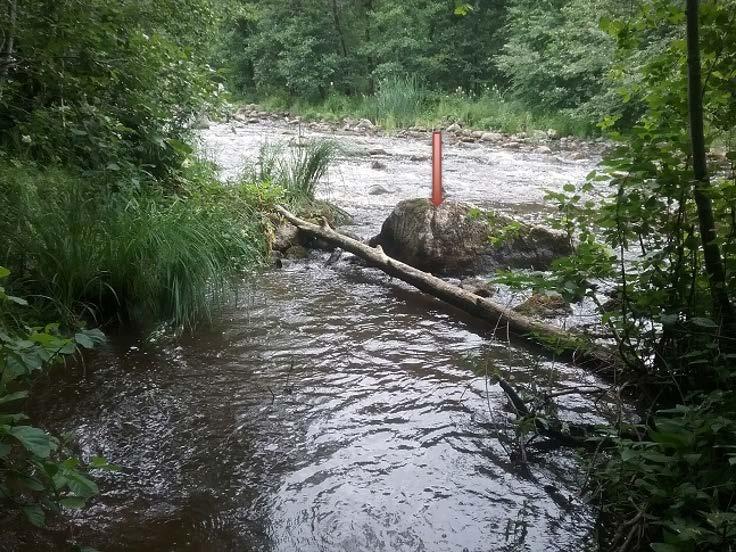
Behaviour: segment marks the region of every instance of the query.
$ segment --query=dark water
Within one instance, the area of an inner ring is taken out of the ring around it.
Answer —
[[[2,550],[66,550],[65,543],[75,540],[105,551],[343,551],[388,552],[575,551],[588,549],[594,512],[578,496],[584,473],[574,454],[564,451],[535,456],[526,467],[514,459],[513,448],[498,437],[514,435],[502,390],[471,370],[472,365],[498,370],[515,383],[535,382],[552,387],[594,382],[585,372],[541,359],[525,348],[492,339],[486,327],[376,271],[345,261],[329,267],[318,257],[257,276],[244,285],[240,301],[209,331],[177,340],[119,335],[82,367],[71,370],[58,386],[39,390],[44,410],[36,417],[52,429],[71,432],[83,456],[101,454],[123,467],[122,473],[100,476],[102,493],[89,510],[74,516],[69,527],[37,534],[11,530],[0,544]],[[592,405],[572,396],[563,403],[563,417],[591,419]],[[358,220],[363,226],[381,224],[378,218]]]

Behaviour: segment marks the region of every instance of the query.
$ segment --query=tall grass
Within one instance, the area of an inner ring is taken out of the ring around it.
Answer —
[[[424,111],[428,93],[414,77],[393,77],[381,82],[375,95],[364,97],[360,110],[362,115],[383,126],[390,129],[411,126],[417,121]]]
[[[337,144],[331,141],[319,141],[306,141],[306,142],[289,146],[282,144],[268,144],[262,147],[257,160],[245,169],[242,179],[253,182],[269,182],[285,189],[288,201],[299,203],[308,203],[314,201],[317,187],[327,174],[329,167],[339,151]]]
[[[595,123],[571,112],[544,112],[530,108],[519,101],[508,97],[493,89],[486,90],[479,94],[472,94],[462,91],[443,93],[428,90],[413,78],[392,78],[381,83],[375,95],[350,97],[338,94],[330,94],[323,102],[311,103],[298,100],[291,102],[284,98],[265,98],[260,103],[267,109],[289,109],[307,119],[321,119],[336,121],[348,117],[367,118],[386,129],[403,128],[418,126],[430,128],[441,127],[453,122],[459,122],[470,128],[514,133],[553,129],[564,135],[587,137],[599,134]]]
[[[185,183],[177,195],[164,194],[153,187],[126,193],[114,190],[122,187],[65,171],[1,166],[0,171],[0,232],[4,237],[0,263],[12,270],[14,279],[10,284],[21,293],[36,297],[34,303],[51,318],[69,322],[78,317],[94,317],[98,323],[113,317],[144,322],[164,320],[181,329],[191,328],[199,321],[209,318],[234,290],[233,277],[241,268],[260,262],[266,251],[264,232],[246,188],[226,188],[210,179],[200,177]]]

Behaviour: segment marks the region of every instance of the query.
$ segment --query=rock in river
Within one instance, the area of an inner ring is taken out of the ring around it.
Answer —
[[[432,272],[448,274],[459,273],[483,273],[499,267],[546,269],[553,259],[571,254],[571,247],[565,235],[545,229],[520,223],[504,215],[488,211],[483,211],[465,203],[446,201],[437,208],[427,199],[420,198],[402,201],[384,222],[380,234],[369,241],[372,246],[381,245],[387,254],[415,267]]]
[[[392,193],[391,191],[378,184],[371,186],[368,191],[369,196],[370,195],[384,195]]]
[[[570,305],[559,293],[551,292],[545,293],[535,293],[526,301],[513,309],[516,311],[528,316],[551,318],[569,315],[572,311]]]

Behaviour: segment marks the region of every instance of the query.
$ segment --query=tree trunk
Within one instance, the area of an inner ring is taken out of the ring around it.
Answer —
[[[282,207],[277,206],[276,210],[301,231],[313,235],[360,257],[386,273],[412,285],[420,290],[475,316],[491,323],[497,329],[506,330],[506,326],[515,335],[527,338],[572,362],[598,371],[604,375],[610,376],[620,363],[611,352],[586,346],[582,348],[574,333],[531,319],[492,301],[478,296],[386,255],[380,246],[373,248],[363,243],[336,232],[326,224],[320,226],[300,219]]]
[[[703,95],[699,39],[699,0],[687,0],[687,32],[689,121],[692,150],[694,177],[694,187],[693,192],[698,214],[699,224],[705,263],[713,304],[713,315],[728,334],[736,333],[736,323],[733,306],[730,301],[727,287],[723,260],[718,242],[712,205],[709,193],[711,186],[707,168],[703,110]]]
[[[12,64],[13,55],[15,50],[15,38],[17,18],[17,0],[10,0],[8,9],[9,23],[7,31],[8,35],[3,50],[0,54],[2,57],[0,68],[0,78],[4,79],[7,75],[9,69]]]
[[[343,56],[345,58],[349,57],[348,56],[346,44],[339,17],[339,12],[337,2],[337,0],[332,0],[332,6],[333,16],[336,29],[339,39]]]

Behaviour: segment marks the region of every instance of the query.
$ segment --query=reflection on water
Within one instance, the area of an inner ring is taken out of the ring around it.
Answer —
[[[244,308],[234,308],[218,330],[167,345],[121,336],[88,363],[86,378],[70,377],[63,388],[49,391],[43,418],[56,430],[74,430],[84,454],[102,454],[125,468],[122,474],[104,477],[103,495],[90,511],[74,521],[78,538],[103,550],[403,551],[578,550],[590,531],[591,511],[578,500],[579,474],[573,457],[560,453],[524,470],[510,462],[491,426],[508,423],[501,390],[490,386],[490,416],[483,378],[477,378],[466,368],[468,356],[480,357],[523,381],[539,375],[529,354],[489,340],[482,330],[436,303],[379,275],[344,263],[333,269],[300,266],[263,275],[253,285]],[[543,375],[565,384],[589,379],[564,365]]]
[[[579,498],[581,471],[572,452],[557,452],[539,458],[526,469],[511,460],[495,431],[511,423],[502,391],[471,372],[469,359],[500,370],[516,382],[543,378],[553,386],[593,381],[575,368],[538,361],[526,350],[491,339],[485,327],[380,273],[344,260],[328,268],[319,257],[257,276],[243,291],[240,302],[212,330],[175,341],[120,336],[52,388],[38,390],[44,401],[37,418],[54,430],[72,432],[83,455],[101,454],[124,468],[120,474],[101,475],[102,494],[90,509],[74,517],[71,530],[12,534],[0,544],[0,550],[62,550],[70,538],[105,551],[371,551],[404,552],[559,551],[584,550],[592,524],[592,511]],[[586,417],[591,405],[572,396],[566,404],[568,418]],[[363,215],[362,224],[376,228],[387,209],[378,216]]]

